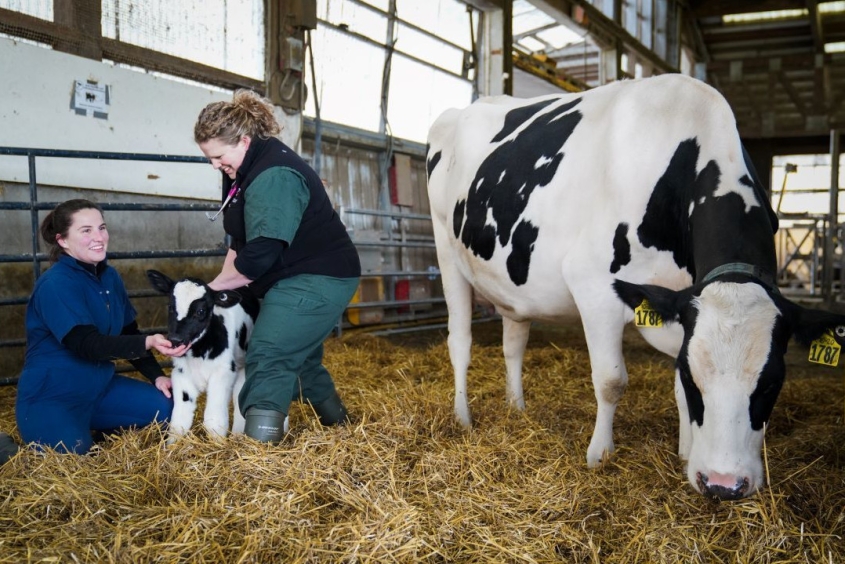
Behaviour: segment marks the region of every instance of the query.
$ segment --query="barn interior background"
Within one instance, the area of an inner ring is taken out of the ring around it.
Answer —
[[[150,266],[175,275],[212,276],[224,252],[222,226],[208,221],[202,211],[217,208],[221,183],[192,142],[192,127],[199,110],[210,101],[229,99],[234,88],[250,88],[267,96],[276,104],[284,141],[299,150],[318,171],[360,251],[366,275],[354,303],[338,325],[339,332],[389,335],[444,325],[445,315],[425,193],[424,143],[428,126],[444,108],[467,105],[478,96],[506,93],[522,96],[587,89],[617,80],[670,72],[687,73],[711,84],[726,96],[736,115],[740,134],[782,220],[778,238],[781,288],[793,298],[841,309],[843,299],[841,174],[840,143],[845,114],[845,1],[801,0],[415,0],[0,0],[0,120],[0,379],[11,396],[23,359],[23,312],[34,281],[46,265],[35,227],[54,203],[72,197],[89,197],[104,204],[112,235],[110,255],[140,307],[143,328],[163,326],[163,304],[148,288],[142,272]],[[841,540],[842,516],[834,511],[818,528]],[[816,561],[845,555],[814,546]],[[832,463],[841,487],[841,460]],[[492,316],[479,304],[479,322]],[[590,546],[577,554],[590,559]]]

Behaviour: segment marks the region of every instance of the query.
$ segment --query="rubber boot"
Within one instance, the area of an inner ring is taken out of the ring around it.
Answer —
[[[10,435],[0,432],[0,465],[4,464],[18,452],[20,447],[16,444]]]
[[[346,424],[350,421],[348,413],[336,391],[331,396],[322,402],[313,406],[314,411],[318,415],[320,423],[325,426],[338,425]]]
[[[275,445],[280,442],[286,431],[287,415],[278,411],[253,408],[248,409],[245,415],[245,423],[244,434],[261,442],[267,442]]]

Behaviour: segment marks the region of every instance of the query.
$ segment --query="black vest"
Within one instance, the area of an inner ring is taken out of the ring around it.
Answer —
[[[226,197],[234,182],[241,188],[224,212],[223,226],[226,232],[232,239],[231,248],[238,252],[247,244],[244,206],[249,197],[249,186],[258,175],[272,167],[286,167],[294,170],[304,177],[310,194],[310,199],[293,239],[265,274],[251,283],[250,287],[257,296],[262,297],[278,280],[301,274],[313,274],[344,278],[359,277],[361,272],[358,253],[338,215],[333,208],[321,180],[314,170],[291,149],[276,138],[262,139],[255,137],[252,141],[233,181],[224,174],[222,197]]]

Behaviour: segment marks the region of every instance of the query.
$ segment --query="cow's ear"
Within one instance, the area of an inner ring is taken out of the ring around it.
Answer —
[[[614,289],[621,300],[632,309],[639,307],[644,300],[648,301],[650,308],[656,311],[665,322],[679,322],[683,309],[688,301],[687,294],[656,285],[640,285],[616,279],[613,284]]]
[[[225,308],[232,307],[241,302],[241,295],[237,291],[231,290],[218,291],[214,296],[214,305]]]
[[[794,340],[805,346],[809,345],[828,331],[832,332],[834,338],[840,346],[845,346],[845,316],[824,311],[806,308],[788,301],[788,306],[781,311],[788,317]]]
[[[154,289],[163,294],[170,294],[175,285],[174,281],[162,273],[156,270],[147,270],[146,273],[148,279]]]

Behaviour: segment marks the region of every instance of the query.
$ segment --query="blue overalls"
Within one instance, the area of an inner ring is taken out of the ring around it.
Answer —
[[[104,335],[119,335],[124,327],[135,318],[136,312],[130,302],[121,278],[114,268],[106,266],[99,277],[82,267],[71,256],[63,256],[38,279],[27,307],[26,316],[27,347],[24,367],[18,383],[16,406],[16,416],[19,432],[24,442],[33,442],[65,452],[85,453],[92,445],[91,430],[105,431],[169,420],[173,402],[149,383],[116,374],[114,363],[107,361],[90,361],[77,356],[60,342],[74,326],[93,325]]]

